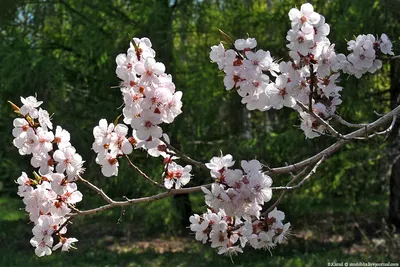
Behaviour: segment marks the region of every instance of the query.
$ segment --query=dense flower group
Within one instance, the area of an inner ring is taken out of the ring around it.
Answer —
[[[314,138],[326,131],[325,126],[319,122],[311,112],[326,120],[334,114],[338,105],[342,103],[340,92],[343,88],[338,86],[340,71],[360,78],[366,72],[374,72],[382,66],[382,62],[376,57],[378,52],[389,55],[393,55],[391,42],[384,33],[378,41],[372,34],[360,35],[354,40],[348,42],[348,50],[352,52],[347,57],[343,54],[336,54],[334,46],[327,37],[330,31],[330,27],[323,16],[315,12],[311,4],[307,3],[302,5],[300,10],[293,8],[288,12],[292,27],[287,33],[290,61],[277,63],[271,56],[269,51],[256,50],[257,41],[253,38],[236,40],[232,45],[232,49],[225,49],[222,43],[217,46],[211,47],[210,57],[212,61],[218,64],[218,69],[225,71],[224,85],[227,90],[236,89],[247,109],[252,110],[257,109],[263,111],[273,108],[279,109],[284,106],[292,108],[298,111],[301,118],[301,127],[307,138]],[[312,107],[311,110],[305,111],[299,106],[299,102]]]
[[[176,189],[189,182],[191,166],[189,165],[184,168],[171,160],[177,157],[171,157],[174,153],[168,150],[169,138],[162,130],[160,123],[172,123],[176,117],[182,112],[181,91],[175,91],[175,86],[172,80],[172,76],[165,73],[165,64],[155,61],[155,52],[152,48],[151,41],[147,38],[133,38],[127,53],[118,55],[116,59],[117,66],[116,73],[121,80],[120,86],[124,102],[123,115],[123,122],[132,128],[131,136],[128,137],[128,127],[123,124],[108,124],[105,119],[100,120],[99,125],[94,128],[93,133],[95,140],[92,147],[97,154],[96,161],[102,168],[103,175],[109,177],[118,175],[118,158],[124,155],[129,155],[133,149],[144,149],[153,157],[163,156],[168,163],[164,176],[164,184],[166,188],[170,188],[175,184]]]
[[[228,254],[242,252],[242,248],[249,244],[254,248],[258,249],[263,248],[269,249],[275,247],[277,243],[281,243],[284,237],[288,232],[291,223],[282,224],[285,216],[284,213],[275,209],[266,215],[266,217],[261,214],[261,210],[265,202],[268,202],[272,196],[272,179],[267,175],[262,172],[262,167],[259,161],[255,160],[241,162],[242,169],[230,169],[235,163],[231,155],[222,155],[219,157],[214,157],[206,165],[210,170],[210,174],[215,180],[211,187],[211,191],[204,187],[202,189],[205,194],[205,201],[209,208],[206,213],[200,216],[196,214],[190,217],[190,229],[195,232],[196,240],[206,243],[207,241],[211,242],[211,246],[218,249],[219,254],[227,253]]]
[[[74,205],[82,200],[82,194],[78,190],[75,181],[83,171],[82,166],[84,162],[70,142],[70,134],[59,126],[56,127],[55,134],[47,111],[40,108],[36,109],[43,103],[32,96],[21,98],[23,105],[17,112],[21,117],[14,120],[14,128],[12,132],[14,137],[13,144],[18,148],[21,155],[32,155],[31,164],[38,171],[33,173],[34,177],[30,178],[24,171],[17,180],[18,186],[18,195],[22,197],[30,219],[34,224],[32,231],[34,236],[29,243],[34,247],[37,256],[51,255],[52,250],[62,247],[62,251],[68,251],[78,239],[64,237],[67,231],[66,224]],[[53,236],[59,236],[59,243],[53,247]]]
[[[248,245],[256,249],[272,249],[278,244],[282,243],[285,238],[290,232],[290,223],[282,224],[286,214],[276,208],[265,217],[261,217],[253,220],[244,220],[236,216],[227,216],[223,210],[216,212],[209,209],[207,212],[201,215],[196,214],[190,217],[190,228],[195,234],[195,239],[205,244],[208,240],[211,244],[211,247],[218,248],[218,254],[235,254],[239,252],[243,252],[242,248]]]

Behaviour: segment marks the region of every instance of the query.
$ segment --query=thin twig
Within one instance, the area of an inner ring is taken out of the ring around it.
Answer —
[[[141,170],[135,165],[133,163],[130,159],[128,155],[125,155],[126,158],[130,166],[133,168],[143,177],[154,185],[159,187],[162,188],[166,188],[161,184],[152,179]]]
[[[112,203],[114,201],[104,193],[103,190],[94,185],[80,176],[77,176],[78,180],[82,182],[97,193],[108,203]]]
[[[71,220],[73,218],[72,216],[70,217],[52,234],[58,234],[68,223],[72,223]]]
[[[355,128],[362,128],[368,125],[368,124],[363,123],[357,124],[352,123],[348,122],[345,120],[340,116],[336,114],[333,114],[332,117],[338,121],[340,123],[348,127]]]
[[[332,127],[328,122],[323,119],[317,114],[311,110],[310,110],[302,103],[298,101],[295,102],[305,111],[314,117],[317,121],[319,123],[325,127],[329,132],[332,136],[337,137],[343,139],[345,139],[345,137]]]
[[[270,189],[277,190],[292,190],[296,189],[300,187],[304,184],[315,174],[317,169],[321,163],[325,160],[326,156],[324,155],[314,166],[312,170],[297,184],[294,186],[289,186],[275,187]]]
[[[380,135],[386,135],[385,137],[385,141],[388,137],[388,135],[393,129],[397,119],[397,115],[394,115],[391,123],[390,126],[386,129],[382,131],[373,133],[373,134],[365,136],[366,137],[356,137],[353,139],[360,140],[366,140],[374,137]]]
[[[137,204],[141,203],[150,202],[171,196],[175,195],[192,193],[201,191],[201,188],[204,187],[208,188],[211,187],[211,183],[206,185],[186,188],[176,189],[172,189],[166,192],[160,193],[152,196],[133,199],[124,198],[127,200],[125,201],[115,201],[111,200],[109,204],[95,208],[87,210],[82,210],[82,211],[71,214],[71,216],[86,215],[91,215],[96,214],[109,209],[116,207],[123,207]],[[96,187],[98,191],[101,190]]]
[[[191,164],[195,165],[208,172],[209,170],[204,163],[194,160],[189,157],[182,152],[177,149],[171,145],[167,142],[165,140],[162,136],[160,139],[160,140],[164,142],[168,149],[172,150],[175,154],[183,160]]]
[[[282,190],[282,191],[278,199],[264,212],[263,211],[264,216],[270,212],[276,207],[277,207],[283,198],[287,191],[288,190]],[[293,175],[291,172],[292,178],[286,185],[286,186],[290,186],[293,183],[304,174],[307,169],[307,167],[301,171],[301,172],[296,175]]]
[[[388,113],[373,122],[369,124],[365,127],[354,131],[344,136],[346,138],[338,141],[322,151],[304,160],[288,166],[279,167],[271,168],[265,173],[269,175],[276,174],[289,173],[298,170],[302,169],[307,166],[314,164],[324,156],[328,156],[335,152],[343,146],[348,143],[352,141],[356,137],[365,136],[365,132],[372,131],[384,124],[388,121],[393,119],[394,116],[398,116],[400,113],[400,106],[398,106]]]

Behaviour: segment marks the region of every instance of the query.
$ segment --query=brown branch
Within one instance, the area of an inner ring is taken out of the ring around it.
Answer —
[[[373,133],[373,134],[365,136],[366,137],[356,137],[353,139],[360,140],[366,140],[374,137],[380,135],[386,135],[385,140],[388,136],[388,135],[393,129],[397,119],[397,115],[394,115],[391,123],[389,127],[386,129],[382,131]]]
[[[92,215],[116,207],[123,207],[141,203],[150,202],[171,196],[175,195],[192,193],[201,191],[201,187],[206,187],[210,188],[211,184],[208,184],[203,186],[198,186],[186,188],[176,189],[172,189],[166,192],[160,193],[152,196],[133,199],[124,198],[127,200],[125,201],[115,201],[111,200],[109,204],[92,209],[80,211],[70,215],[72,216],[85,215]],[[93,185],[89,186],[98,193],[102,193],[103,191]]]
[[[125,155],[126,158],[130,166],[133,168],[143,177],[154,185],[161,188],[166,188],[161,184],[152,179],[141,170],[135,165],[133,163],[130,159],[128,155]]]
[[[292,190],[297,189],[307,182],[316,172],[317,169],[322,162],[326,159],[326,155],[323,155],[319,161],[315,164],[313,168],[299,183],[294,186],[287,186],[277,187],[273,187],[270,189],[277,190]]]
[[[111,203],[114,201],[104,193],[103,190],[94,185],[88,181],[84,179],[80,176],[78,176],[78,180],[80,181],[86,185],[101,196],[107,203]]]
[[[335,152],[339,149],[344,145],[350,142],[356,137],[360,137],[365,136],[365,134],[369,132],[374,130],[387,122],[400,114],[400,106],[398,106],[391,111],[375,121],[369,124],[365,127],[354,131],[348,134],[344,135],[345,139],[340,140],[330,146],[317,154],[297,163],[287,166],[281,167],[271,168],[265,173],[269,175],[274,174],[288,173],[302,169],[307,166],[314,164],[320,160],[324,156],[328,156]]]
[[[367,126],[368,124],[363,123],[357,124],[352,123],[348,122],[345,120],[340,116],[336,114],[333,114],[332,117],[338,121],[340,123],[348,127],[355,128],[362,128]]]
[[[72,223],[71,220],[73,217],[68,217],[70,218],[66,218],[68,219],[61,225],[60,226],[53,234],[58,234],[68,223]]]
[[[282,190],[282,191],[279,197],[267,210],[268,211],[263,212],[262,215],[265,214],[267,214],[272,211],[275,207],[277,207],[283,198],[287,191],[288,190]],[[287,186],[289,186],[293,183],[305,173],[308,168],[309,167],[305,167],[301,172],[296,175],[292,175],[292,179],[285,185]]]

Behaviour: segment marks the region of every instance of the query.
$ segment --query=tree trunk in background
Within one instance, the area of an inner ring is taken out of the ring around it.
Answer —
[[[400,118],[397,118],[397,121],[393,130],[391,133],[391,151],[393,155],[392,159],[394,159],[391,166],[390,187],[389,215],[388,218],[389,223],[395,226],[400,231],[400,151],[400,137],[399,139],[400,131]],[[392,109],[400,104],[400,60],[395,60],[391,62],[391,89],[390,87],[391,107]]]
[[[157,19],[150,21],[148,28],[150,35],[154,35],[154,37],[148,36],[151,38],[153,45],[156,49],[156,60],[159,62],[163,62],[166,68],[166,73],[172,74],[173,80],[176,76],[174,72],[173,60],[174,46],[173,39],[174,35],[172,31],[172,24],[175,17],[174,13],[178,7],[183,9],[187,8],[185,3],[180,3],[177,1],[172,2],[172,5],[169,5],[168,1],[156,1],[157,8],[154,8],[154,14],[151,16]],[[175,210],[174,215],[176,215],[176,222],[174,219],[174,228],[177,233],[189,226],[189,218],[192,212],[189,194],[173,195],[173,203]],[[172,145],[180,150],[180,145],[173,130],[169,132],[167,129],[166,133],[170,136]],[[182,21],[182,18],[178,18],[181,19],[181,23],[187,23],[186,21]],[[185,15],[190,16],[190,13]],[[171,130],[170,127],[166,128]]]

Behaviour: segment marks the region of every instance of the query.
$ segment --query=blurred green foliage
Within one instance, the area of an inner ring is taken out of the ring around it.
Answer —
[[[149,37],[157,54],[156,59],[163,62],[179,90],[183,91],[183,112],[173,124],[165,126],[164,130],[170,135],[173,144],[195,159],[206,162],[220,151],[232,154],[237,161],[256,158],[269,166],[279,166],[296,162],[316,153],[336,141],[328,137],[322,137],[317,140],[306,140],[298,128],[299,120],[298,115],[288,109],[268,112],[247,111],[236,94],[225,91],[221,74],[209,59],[210,46],[217,44],[222,39],[217,29],[221,29],[235,38],[256,37],[259,48],[270,51],[276,59],[287,59],[286,33],[290,26],[287,14],[291,7],[302,5],[303,1],[253,0],[133,1],[123,0],[109,1],[97,0],[19,1],[8,0],[0,2],[0,101],[0,127],[4,146],[0,151],[0,195],[17,198],[15,181],[22,171],[29,173],[33,170],[30,166],[28,157],[21,157],[12,145],[12,121],[15,116],[5,101],[10,100],[19,105],[19,97],[36,94],[53,116],[53,124],[60,125],[71,133],[72,143],[85,160],[86,178],[105,190],[112,198],[121,199],[123,195],[131,198],[153,194],[158,191],[122,162],[118,177],[106,178],[101,176],[100,167],[94,163],[95,155],[91,150],[93,128],[102,117],[112,122],[121,112],[122,101],[119,90],[114,88],[119,82],[115,74],[115,57],[120,53],[125,53],[132,37]],[[378,207],[386,210],[388,193],[387,172],[389,166],[387,146],[380,138],[366,142],[349,144],[320,167],[312,181],[299,190],[287,195],[281,206],[293,222],[299,221],[312,211],[329,211],[329,205],[344,205],[343,211],[356,212],[358,206],[368,199],[378,200]],[[346,52],[346,41],[361,33],[386,34],[394,40],[398,55],[400,3],[393,0],[351,0],[317,1],[312,2],[316,11],[324,15],[331,27],[330,40],[335,43],[337,51]],[[345,119],[357,122],[367,122],[377,117],[373,112],[383,113],[389,110],[389,66],[385,65],[376,75],[366,75],[360,80],[342,75],[343,102],[338,111]],[[130,207],[125,213],[124,219],[141,226],[142,233],[153,233],[155,228],[158,232],[176,233],[182,226],[176,222],[182,215],[177,201],[166,199],[161,201]],[[160,181],[163,166],[159,159],[150,157],[139,150],[132,154],[133,161],[147,173]],[[84,194],[83,208],[103,204],[102,200],[80,184]],[[202,212],[205,208],[202,194],[195,194],[190,197],[193,211]],[[192,186],[210,182],[207,174],[196,168]],[[284,185],[290,176],[274,176],[274,185]],[[121,211],[112,211],[115,221]],[[343,131],[348,130],[337,125]]]

